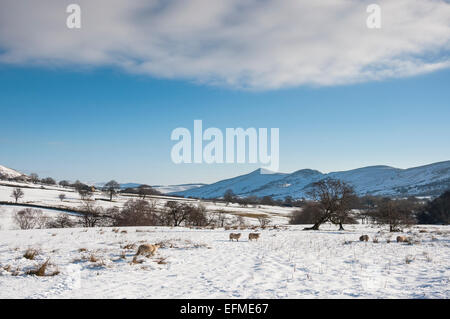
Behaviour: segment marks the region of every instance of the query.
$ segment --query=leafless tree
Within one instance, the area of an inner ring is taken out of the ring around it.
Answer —
[[[223,198],[227,205],[230,205],[228,204],[235,201],[236,197],[234,193],[231,189],[228,189],[225,193]]]
[[[24,193],[21,188],[16,188],[12,191],[11,196],[11,197],[15,199],[15,203],[17,203],[19,199],[23,198],[24,197]]]
[[[80,218],[80,224],[84,227],[94,227],[98,225],[102,219],[103,217],[102,215],[103,211],[101,207],[97,207],[89,200],[84,200],[83,202],[82,211],[83,209],[83,214]]]
[[[112,214],[114,221],[114,226],[150,226],[157,225],[159,221],[159,217],[156,213],[156,207],[155,203],[139,199],[140,200],[130,200],[125,203],[123,209]]]
[[[53,219],[48,221],[47,226],[49,228],[69,228],[74,227],[75,224],[69,216],[68,214],[60,214],[55,218]]]
[[[82,201],[88,201],[92,198],[93,194],[93,192],[91,188],[87,186],[85,187],[78,187],[77,190]]]
[[[408,200],[394,200],[387,198],[381,201],[378,205],[378,207],[374,210],[373,215],[377,223],[390,226],[389,227],[390,232],[394,232],[401,231],[401,227],[413,224],[414,222],[414,213],[417,206],[412,202]]]
[[[112,180],[110,181],[104,185],[103,190],[109,197],[111,202],[114,196],[118,196],[117,195],[118,190],[120,190],[120,184],[114,180]]]
[[[140,185],[137,190],[139,197],[144,200],[147,196],[160,194],[160,193],[148,185]]]
[[[188,211],[187,214],[186,223],[187,225],[198,226],[205,226],[210,225],[211,221],[208,217],[206,209],[204,205],[201,204],[197,205],[186,205],[182,208]]]
[[[182,204],[176,201],[168,201],[165,206],[165,214],[167,223],[173,226],[180,226],[187,218],[191,210],[188,204]]]
[[[218,227],[224,227],[226,222],[228,219],[226,213],[226,211],[220,210],[213,213],[213,217],[214,217]]]
[[[257,218],[259,219],[258,220],[260,224],[260,227],[263,228],[267,227],[271,222],[270,218],[269,218],[265,216],[261,216]]]
[[[41,210],[34,209],[30,208],[26,208],[24,209],[19,211],[15,214],[14,219],[15,222],[18,227],[23,230],[31,229],[39,227],[42,227],[43,223],[43,218],[42,220],[43,215]]]
[[[34,173],[32,173],[31,172],[30,177],[31,182],[35,184],[39,182],[39,178],[38,174]]]
[[[322,180],[313,184],[309,196],[318,203],[321,212],[313,226],[305,229],[306,230],[318,230],[321,224],[328,222],[339,225],[339,230],[344,230],[343,224],[350,220],[349,215],[351,208],[352,200],[353,202],[355,196],[353,188],[344,181],[328,178],[329,179]]]
[[[66,197],[67,196],[63,193],[60,193],[58,196],[58,197],[62,203],[65,199]]]
[[[41,183],[49,185],[55,185],[56,183],[56,182],[53,178],[49,177],[43,179],[42,178]]]
[[[59,185],[63,187],[67,187],[71,185],[70,184],[67,180],[63,180],[59,182]]]

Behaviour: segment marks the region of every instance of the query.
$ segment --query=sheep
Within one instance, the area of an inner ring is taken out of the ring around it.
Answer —
[[[237,242],[241,236],[241,233],[230,233],[230,236],[229,237],[231,241],[234,239],[236,239]]]
[[[249,241],[255,240],[257,241],[259,239],[260,235],[260,233],[249,233],[248,238]]]
[[[396,242],[407,242],[410,240],[405,236],[397,236],[396,240],[398,241]]]
[[[160,245],[144,244],[142,245],[140,245],[136,254],[137,255],[148,254],[146,255],[150,254],[153,256],[157,251],[159,247],[160,249]]]
[[[361,241],[366,241],[366,243],[369,239],[369,236],[367,235],[363,235],[358,239]]]

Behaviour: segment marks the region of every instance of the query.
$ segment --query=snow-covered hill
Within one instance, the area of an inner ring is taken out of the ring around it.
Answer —
[[[282,199],[287,196],[295,198],[307,197],[307,192],[311,189],[311,184],[325,178],[332,178],[344,180],[354,186],[356,192],[360,195],[368,194],[390,196],[436,196],[450,188],[450,161],[446,161],[408,169],[400,169],[387,166],[371,166],[347,171],[335,172],[324,174],[315,170],[305,169],[289,174],[261,174],[260,169],[249,174],[236,177],[198,188],[180,192],[174,194],[189,197],[209,198],[222,197],[226,190],[231,189],[236,194],[242,196],[271,196]]]
[[[224,196],[225,190],[232,189],[235,194],[247,194],[274,181],[280,180],[287,175],[282,173],[268,174],[260,169],[258,169],[248,174],[229,179],[223,180],[216,183],[185,191],[172,193],[172,194],[179,195],[203,198],[211,198]]]
[[[171,193],[184,191],[200,187],[207,185],[208,184],[200,183],[194,183],[192,184],[169,185],[155,185],[151,187],[163,194],[166,194]]]
[[[9,179],[16,178],[22,176],[26,175],[15,170],[8,168],[4,166],[0,165],[0,179]]]
[[[158,191],[163,194],[178,192],[189,190],[194,188],[201,187],[206,185],[208,184],[198,183],[194,183],[190,184],[170,185],[154,185],[150,186],[155,190]],[[136,188],[144,184],[134,183],[120,183],[120,188],[123,189],[132,188]],[[94,183],[94,186],[99,189],[100,189],[107,183],[103,182],[100,182],[102,183]]]

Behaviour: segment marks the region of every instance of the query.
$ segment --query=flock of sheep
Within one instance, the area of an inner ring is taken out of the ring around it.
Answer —
[[[143,244],[138,247],[138,252],[137,250],[136,256],[140,255],[144,255],[149,256],[149,255],[153,256],[157,251],[160,247],[160,245],[156,244]],[[256,240],[256,241],[260,238],[260,233],[249,233],[248,237],[249,241]],[[239,241],[240,237],[241,237],[241,233],[230,233],[229,237],[230,241],[234,240]]]
[[[156,244],[144,244],[139,246],[136,255],[154,255],[160,247],[160,245]],[[229,240],[232,241],[236,240],[238,242],[241,237],[242,233],[230,233],[229,236]],[[249,233],[248,235],[248,239],[249,241],[258,240],[260,236],[260,233]],[[396,242],[409,242],[409,238],[405,236],[397,236],[396,240],[398,241]],[[366,241],[366,243],[369,239],[369,235],[363,235],[358,239],[361,241]]]
[[[235,241],[239,241],[240,236],[241,238],[241,233],[230,233],[229,237],[230,241],[237,240]],[[259,239],[260,235],[260,233],[249,233],[248,240],[250,241],[255,240],[257,241]]]
[[[404,236],[397,236],[396,241],[399,242],[408,242],[411,240],[408,237]],[[366,241],[366,243],[369,239],[369,236],[367,235],[363,235],[358,239],[361,241]]]

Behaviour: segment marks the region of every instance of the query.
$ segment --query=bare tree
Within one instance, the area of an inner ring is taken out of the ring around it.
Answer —
[[[144,200],[147,196],[160,194],[158,191],[154,190],[151,186],[147,185],[143,184],[145,185],[140,185],[137,190],[139,197]]]
[[[117,195],[118,190],[120,190],[120,184],[114,180],[112,180],[110,181],[104,185],[103,190],[109,197],[111,202],[114,196],[118,196]]]
[[[408,200],[394,200],[387,198],[381,201],[378,206],[373,212],[373,216],[379,224],[388,225],[390,232],[394,232],[401,231],[401,227],[413,224],[414,222],[414,213],[417,206],[412,202]]]
[[[261,216],[257,218],[259,219],[258,220],[260,224],[260,227],[263,228],[267,227],[271,222],[270,218],[269,218],[265,216]]]
[[[339,180],[328,178],[329,179],[322,180],[313,184],[312,189],[309,193],[309,196],[318,203],[321,212],[313,226],[305,229],[306,230],[318,230],[321,224],[328,222],[339,225],[339,230],[344,230],[343,225],[349,218],[349,214],[351,210],[351,204],[355,197],[353,188],[345,182]]]
[[[15,199],[15,203],[17,203],[19,199],[23,198],[24,197],[24,193],[21,188],[16,188],[12,191],[11,196],[11,197]]]
[[[26,208],[24,209],[19,211],[15,214],[14,219],[15,222],[18,227],[23,230],[31,229],[43,226],[44,222],[42,211],[40,210],[30,208]]]
[[[230,203],[235,201],[236,197],[234,193],[231,189],[228,189],[225,193],[223,198],[227,205]]]
[[[56,183],[56,182],[53,178],[49,177],[43,179],[42,178],[41,183],[49,185],[55,185]]]
[[[156,213],[156,203],[138,199],[140,200],[130,200],[125,203],[123,209],[119,212],[120,211],[111,212],[107,213],[113,216],[115,226],[153,226],[158,224],[159,218]]]
[[[98,207],[94,206],[90,200],[85,200],[83,205],[82,208],[83,212],[83,216],[80,217],[80,222],[83,227],[93,227],[97,226],[102,219],[102,215],[103,211],[101,207]]]
[[[66,195],[64,193],[60,193],[58,196],[58,197],[62,203],[66,198]]]
[[[208,217],[206,209],[204,205],[200,204],[196,206],[192,205],[185,205],[183,209],[188,210],[186,221],[186,224],[194,226],[205,226],[209,225],[211,221]]]
[[[93,187],[91,187],[78,181],[76,181],[73,185],[79,194],[80,197],[82,201],[85,201],[90,200],[93,195]]]
[[[68,214],[60,214],[55,218],[49,221],[48,220],[47,227],[50,228],[70,228],[74,226],[75,225],[71,218],[70,218]]]
[[[63,187],[67,187],[70,186],[70,185],[69,181],[65,180],[63,180],[59,182],[59,185]]]
[[[226,222],[228,219],[226,213],[226,211],[220,210],[214,213],[214,214],[216,222],[218,226],[223,228],[224,227]]]
[[[34,173],[32,173],[31,172],[30,177],[31,182],[35,184],[39,182],[39,178],[38,174]]]
[[[187,218],[190,212],[190,210],[189,205],[185,204],[180,204],[179,202],[173,201],[168,201],[165,206],[166,210],[165,215],[166,215],[168,224],[175,226],[180,226]]]

